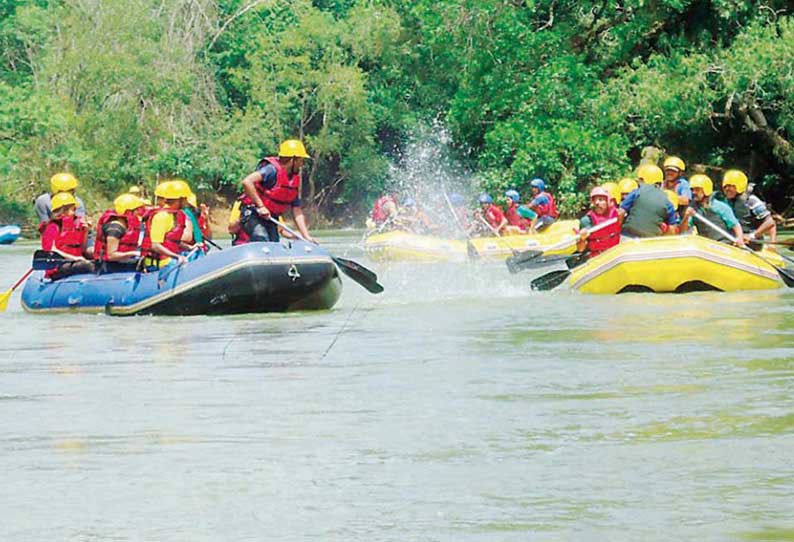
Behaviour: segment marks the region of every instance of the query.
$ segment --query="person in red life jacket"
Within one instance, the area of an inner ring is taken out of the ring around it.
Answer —
[[[114,208],[104,212],[98,221],[93,255],[95,260],[101,262],[103,272],[125,271],[135,267],[137,263],[143,238],[142,219],[146,209],[143,200],[129,192],[121,195],[114,200]]]
[[[180,185],[171,181],[167,181],[158,185],[155,191],[158,207],[148,213],[145,222],[145,232],[142,245],[142,249],[146,257],[145,263],[148,268],[167,266],[175,259],[180,265],[187,262],[186,257],[181,254],[182,249],[181,244],[185,230],[187,218],[185,214],[181,211],[182,201],[189,196]]]
[[[69,261],[45,272],[45,277],[55,280],[72,275],[95,272],[95,267],[93,263],[85,258],[85,254],[89,228],[82,218],[76,216],[77,202],[73,195],[67,192],[54,194],[51,200],[51,218],[47,221],[40,224],[41,242],[42,250],[50,251]]]
[[[502,231],[508,224],[507,220],[501,208],[494,204],[491,196],[487,193],[483,193],[477,198],[481,208],[475,212],[476,222],[471,226],[477,231],[486,232],[500,237]]]
[[[577,243],[577,250],[581,252],[588,250],[590,254],[589,257],[593,257],[618,244],[620,240],[621,226],[616,206],[611,205],[612,194],[602,187],[594,187],[589,194],[592,207],[585,216],[580,219],[580,237]],[[618,218],[615,223],[591,234],[588,230],[609,220]]]
[[[505,192],[506,202],[505,218],[507,219],[508,224],[505,228],[507,233],[516,234],[521,234],[526,232],[531,225],[531,221],[524,219],[519,213],[519,209],[520,193],[514,189],[510,189]]]
[[[370,219],[368,225],[369,229],[376,229],[381,230],[396,219],[398,214],[398,210],[397,199],[394,194],[387,194],[378,198],[374,203]]]
[[[231,210],[227,227],[227,231],[232,235],[232,247],[250,242],[250,238],[243,228],[240,221],[241,215],[241,203],[238,199],[234,204]]]
[[[409,231],[418,234],[427,234],[435,231],[439,228],[430,218],[427,214],[417,203],[412,197],[406,197],[403,201],[397,216],[394,221],[395,225]]]
[[[535,178],[530,182],[533,198],[527,206],[539,216],[533,222],[531,229],[533,231],[541,231],[553,223],[559,216],[553,196],[546,191],[545,181],[539,178]]]
[[[276,242],[280,239],[277,225],[270,221],[271,217],[277,219],[291,208],[296,227],[305,239],[311,242],[316,242],[309,233],[305,216],[301,207],[301,169],[305,159],[310,158],[300,140],[287,140],[280,144],[278,157],[267,157],[260,161],[256,170],[245,178],[242,183],[244,192],[241,198],[241,225],[253,242],[266,241]]]

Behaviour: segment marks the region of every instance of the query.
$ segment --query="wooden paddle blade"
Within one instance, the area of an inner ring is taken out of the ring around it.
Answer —
[[[378,294],[384,292],[384,287],[377,282],[377,275],[373,272],[354,261],[333,256],[333,260],[344,274],[359,284],[371,293]]]
[[[541,276],[531,281],[530,285],[532,290],[539,291],[547,291],[555,288],[561,284],[570,276],[571,272],[570,270],[555,270]]]

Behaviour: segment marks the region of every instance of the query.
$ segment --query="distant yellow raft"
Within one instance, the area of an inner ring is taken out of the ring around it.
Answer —
[[[391,231],[370,236],[365,240],[365,251],[374,259],[382,261],[393,260],[431,262],[461,262],[467,260],[469,250],[476,251],[476,257],[490,260],[503,261],[516,251],[529,250],[544,250],[549,247],[575,238],[574,229],[579,223],[575,220],[566,220],[554,223],[543,231],[532,235],[514,235],[499,237],[483,237],[466,240],[458,240],[415,234],[404,231]],[[549,254],[569,254],[575,251],[575,243],[564,248],[550,251]]]
[[[670,236],[656,238],[621,240],[620,244],[573,270],[569,279],[570,288],[586,293],[601,294],[613,294],[625,292],[654,292],[661,293],[712,290],[727,291],[775,289],[784,285],[774,267],[766,263],[762,259],[736,247],[697,236]],[[764,250],[760,254],[778,267],[784,267],[785,261],[776,252]]]

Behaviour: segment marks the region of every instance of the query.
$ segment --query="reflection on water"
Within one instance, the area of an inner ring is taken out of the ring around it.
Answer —
[[[362,259],[355,232],[325,240],[336,254],[361,260],[377,270],[387,293],[374,297],[347,280],[339,305],[332,311],[278,315],[172,318],[145,317],[121,319],[100,315],[32,316],[21,311],[16,295],[0,320],[0,455],[3,540],[438,540],[791,540],[794,458],[794,297],[790,291],[726,294],[585,296],[563,291],[529,292],[530,275],[510,275],[502,265],[374,265]],[[30,246],[0,251],[0,284],[11,284],[28,266]]]

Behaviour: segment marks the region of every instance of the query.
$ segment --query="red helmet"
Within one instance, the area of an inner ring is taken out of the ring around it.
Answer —
[[[602,187],[598,186],[591,190],[589,198],[592,199],[599,196],[604,197],[609,200],[611,196],[609,192]]]

